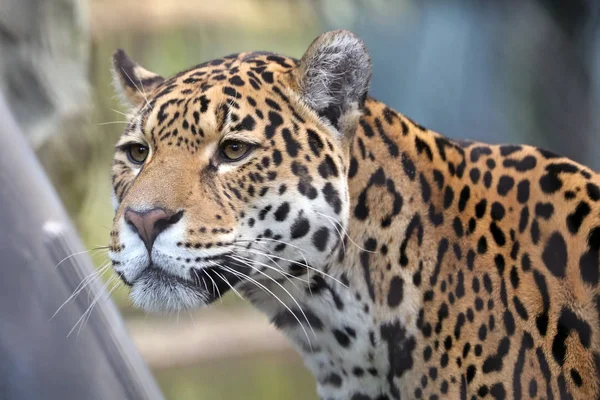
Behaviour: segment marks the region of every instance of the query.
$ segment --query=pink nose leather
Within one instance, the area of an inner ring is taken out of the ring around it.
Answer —
[[[158,235],[166,229],[180,220],[183,213],[182,211],[175,213],[167,211],[161,208],[156,208],[143,212],[139,212],[129,209],[124,213],[125,220],[137,233],[144,243],[149,252],[150,251]]]

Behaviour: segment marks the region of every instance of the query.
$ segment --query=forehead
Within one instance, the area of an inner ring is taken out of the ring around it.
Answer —
[[[256,109],[251,116],[246,108],[255,107],[260,103],[272,108],[281,108],[276,103],[287,100],[281,89],[275,85],[280,75],[289,73],[296,65],[297,60],[266,52],[252,52],[235,54],[203,63],[179,73],[168,79],[148,94],[147,100],[122,137],[142,135],[156,145],[161,142],[178,147],[185,147],[194,152],[203,141],[222,132],[224,126],[240,131],[246,130],[266,117],[262,111]]]

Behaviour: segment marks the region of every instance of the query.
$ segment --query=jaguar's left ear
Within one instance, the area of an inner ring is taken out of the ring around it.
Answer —
[[[338,30],[325,33],[318,37],[310,46],[303,56],[294,72],[297,88],[302,99],[324,119],[332,125],[346,137],[350,137],[354,134],[367,94],[372,72],[370,58],[365,45],[358,37],[351,32],[343,30]]]
[[[133,61],[122,49],[118,49],[113,56],[112,72],[114,85],[118,93],[124,102],[128,105],[136,107],[144,104],[149,93],[164,81],[163,77],[155,73],[148,71]]]

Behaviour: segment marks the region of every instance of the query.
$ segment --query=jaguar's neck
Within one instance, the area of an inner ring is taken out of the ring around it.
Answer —
[[[292,340],[319,381],[319,393],[322,398],[344,398],[344,393],[362,393],[366,387],[379,392],[363,394],[376,398],[378,394],[387,393],[394,398],[383,371],[390,371],[388,348],[395,347],[378,345],[386,342],[403,343],[409,357],[401,368],[408,368],[411,362],[410,351],[416,344],[417,316],[425,293],[439,278],[440,271],[435,262],[446,252],[453,250],[445,238],[443,220],[453,219],[457,203],[466,201],[467,193],[443,194],[442,188],[454,186],[455,182],[441,182],[451,175],[463,176],[466,161],[460,147],[434,133],[423,128],[379,102],[368,100],[351,149],[348,175],[350,202],[347,235],[332,264],[325,269],[327,276],[312,276],[313,284],[305,293],[298,293],[305,312],[296,314],[312,323],[300,326],[284,311],[272,319]]]
[[[349,236],[344,259],[338,267],[347,271],[351,278],[363,282],[368,299],[373,305],[375,318],[383,322],[392,309],[407,328],[415,324],[414,312],[419,309],[423,293],[439,279],[440,269],[436,265],[445,252],[460,252],[459,247],[447,239],[467,232],[469,222],[459,220],[467,202],[483,197],[484,193],[475,193],[460,181],[468,171],[464,150],[460,145],[424,128],[380,102],[369,100],[366,105],[366,112],[360,122],[351,151],[348,179],[350,198]]]

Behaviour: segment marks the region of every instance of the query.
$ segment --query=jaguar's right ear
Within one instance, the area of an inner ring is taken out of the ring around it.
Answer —
[[[349,138],[353,135],[367,96],[371,75],[371,61],[365,45],[358,37],[351,32],[343,30],[338,30],[325,33],[315,39],[303,56],[295,71],[297,89],[301,97],[307,105],[317,112],[322,119],[327,121],[345,137]]]
[[[122,49],[118,49],[113,56],[112,70],[113,82],[116,90],[125,104],[130,106],[137,107],[145,103],[148,94],[164,81],[163,77],[155,73],[148,71],[130,59]]]

